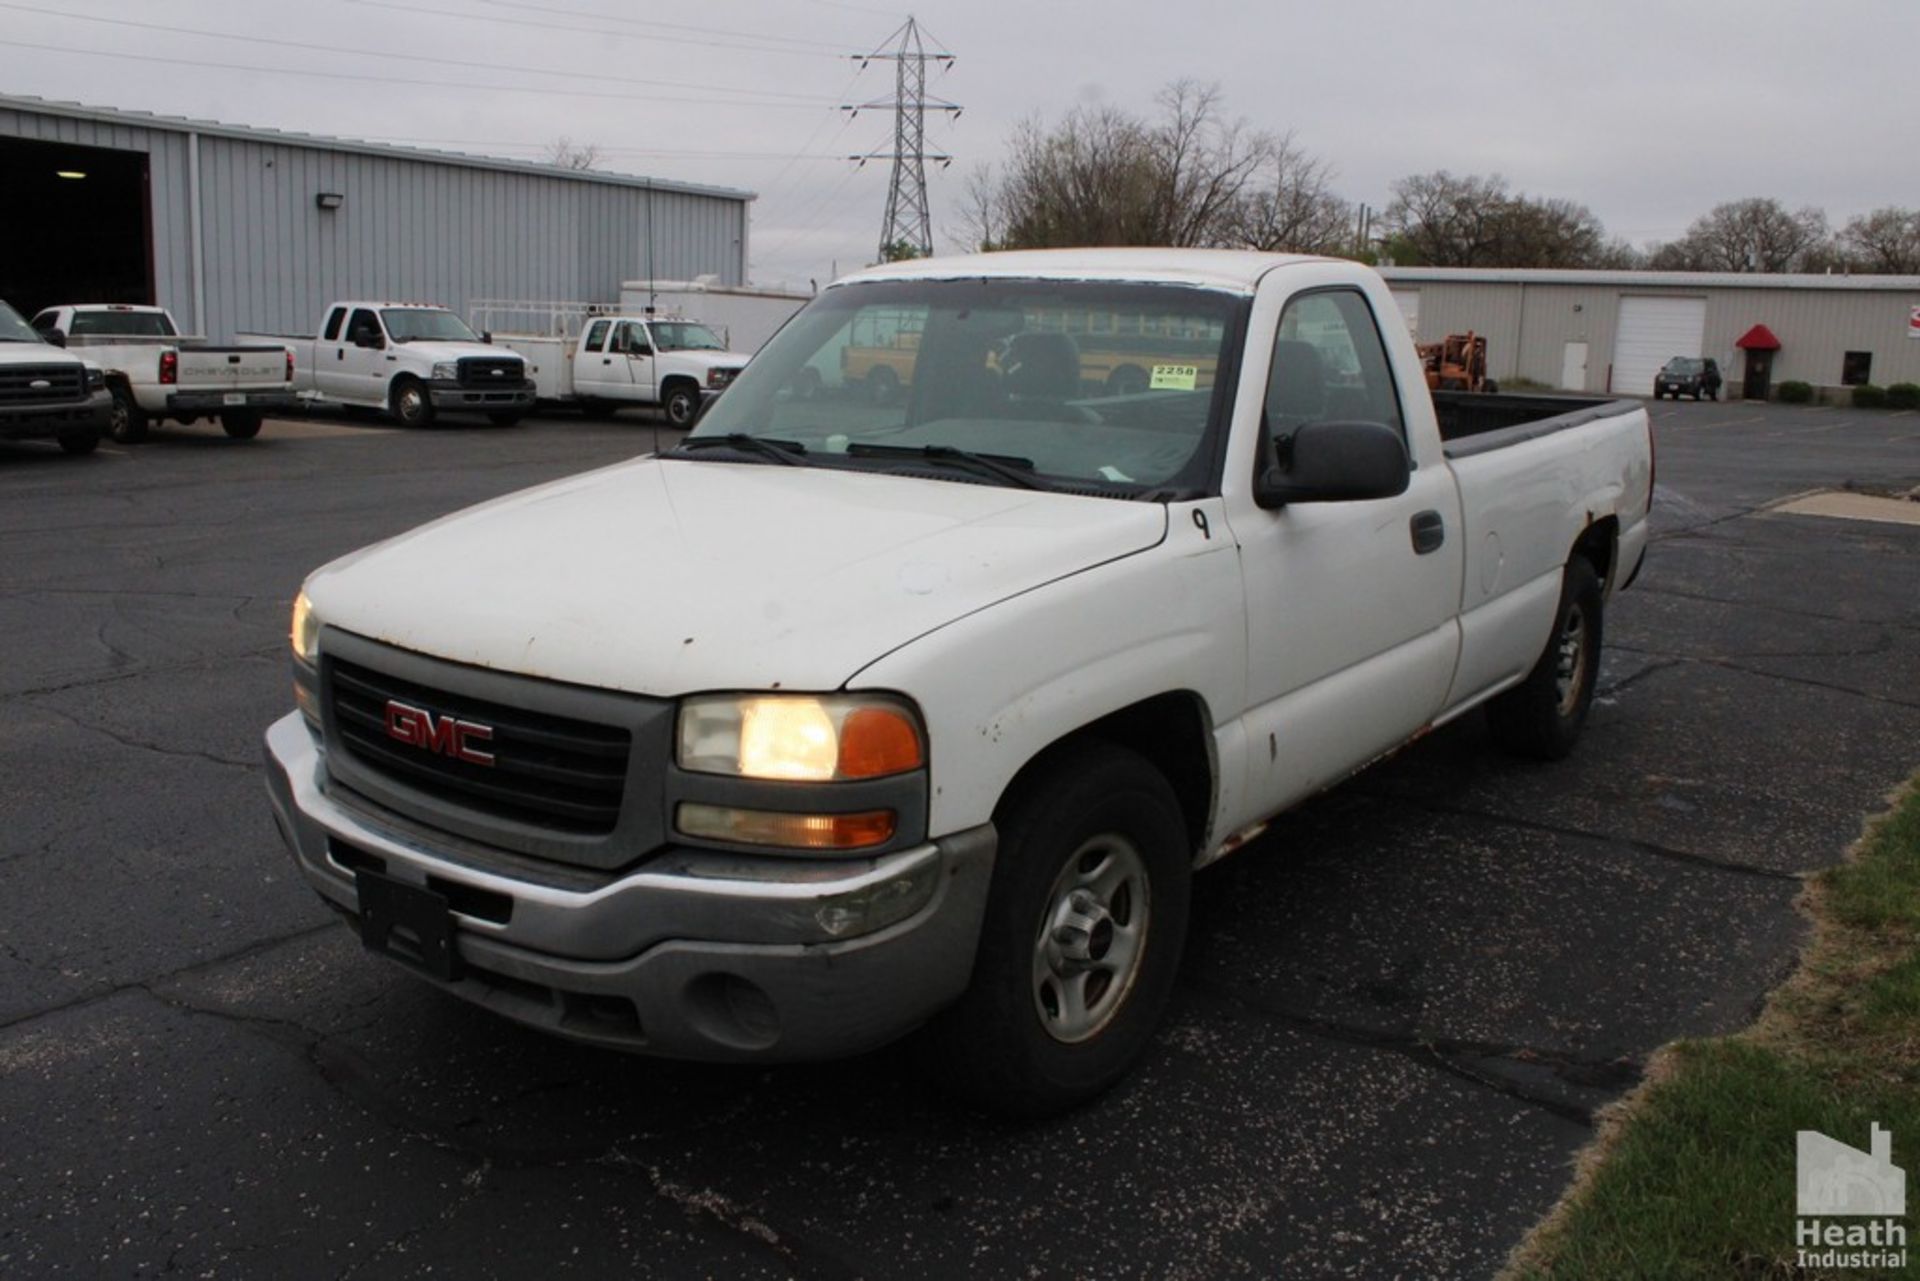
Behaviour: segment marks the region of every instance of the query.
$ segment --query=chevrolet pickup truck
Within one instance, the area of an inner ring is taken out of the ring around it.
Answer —
[[[11,307],[0,301],[0,440],[52,439],[71,455],[93,452],[110,422],[112,400],[106,388],[104,371],[97,366],[70,355],[49,344]]]
[[[309,576],[292,609],[293,711],[265,734],[271,806],[301,874],[374,951],[502,1015],[601,1046],[705,1060],[812,1059],[861,1052],[923,1027],[929,1064],[964,1097],[1022,1116],[1070,1107],[1114,1083],[1154,1035],[1183,950],[1191,873],[1248,844],[1272,816],[1451,719],[1482,709],[1497,744],[1549,759],[1573,749],[1594,695],[1607,603],[1641,568],[1654,483],[1650,423],[1638,402],[1433,393],[1385,282],[1350,261],[1209,251],[1091,249],[890,263],[828,287],[774,338],[676,448],[491,502],[341,559]],[[804,394],[804,378],[880,311],[916,318],[912,376],[889,401]],[[1142,386],[1111,387],[1080,363],[1076,332],[1205,339],[1208,358],[1155,362]]]
[[[526,358],[541,402],[571,405],[587,413],[607,412],[629,404],[659,407],[671,427],[690,427],[705,399],[724,390],[750,359],[749,354],[734,352],[707,326],[685,318],[589,312],[557,307],[543,312],[543,332],[493,332],[496,343]],[[475,312],[476,323],[496,310],[513,315],[538,314],[534,304],[500,303]]]
[[[407,427],[430,427],[441,412],[480,412],[499,425],[515,425],[535,404],[535,390],[521,356],[495,348],[449,310],[432,304],[344,301],[330,306],[316,337],[251,333],[238,335],[240,342],[271,342],[291,353],[295,387],[317,404],[380,411]]]
[[[125,304],[74,304],[48,308],[35,315],[31,323],[49,342],[81,352],[104,370],[113,401],[112,434],[121,444],[145,441],[152,421],[170,419],[187,426],[204,418],[216,420],[231,439],[252,439],[259,434],[266,414],[299,409],[291,354],[277,343],[249,346],[214,346],[200,338],[181,335],[170,313],[161,307]]]

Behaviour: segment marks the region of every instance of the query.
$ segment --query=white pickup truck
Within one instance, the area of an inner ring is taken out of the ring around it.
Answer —
[[[32,326],[54,344],[83,351],[86,358],[102,367],[114,402],[111,429],[116,441],[134,444],[146,438],[152,421],[170,419],[189,425],[203,418],[217,419],[228,437],[247,440],[259,435],[266,414],[297,410],[292,357],[277,343],[248,346],[214,346],[197,337],[181,335],[170,313],[161,307],[125,304],[72,304],[47,308],[34,316]]]
[[[1381,278],[1345,260],[1200,251],[1102,249],[894,263],[836,283],[787,324],[677,448],[498,500],[339,560],[310,576],[293,607],[294,711],[265,735],[271,805],[301,873],[374,950],[493,1010],[562,1035],[644,1053],[710,1059],[806,1059],[860,1052],[925,1025],[937,1072],[969,1097],[1023,1115],[1070,1106],[1108,1086],[1144,1048],[1167,1004],[1187,927],[1190,873],[1245,845],[1270,817],[1450,719],[1483,707],[1497,743],[1547,759],[1572,749],[1595,691],[1606,604],[1641,568],[1654,480],[1649,418],[1636,402],[1427,393],[1420,361]],[[913,365],[891,399],[822,395],[805,378],[881,315],[911,318]],[[1114,389],[1101,374],[1109,335],[1124,339],[1147,384]]]
[[[86,454],[96,449],[110,422],[112,401],[106,387],[104,370],[50,344],[6,303],[0,301],[0,441],[52,439],[69,454]]]
[[[557,308],[544,313],[543,332],[493,332],[495,341],[527,359],[540,401],[573,405],[588,413],[606,412],[630,404],[660,407],[670,426],[690,427],[705,399],[727,388],[751,356],[727,350],[725,342],[707,326],[685,318],[599,313]],[[513,315],[536,314],[534,304],[487,304],[475,313],[475,324],[497,311]]]
[[[407,427],[427,427],[443,412],[476,412],[501,425],[514,425],[534,407],[535,391],[522,357],[495,347],[448,309],[425,303],[342,301],[330,306],[316,336],[241,333],[240,340],[276,343],[291,354],[296,388],[319,404],[381,411]]]

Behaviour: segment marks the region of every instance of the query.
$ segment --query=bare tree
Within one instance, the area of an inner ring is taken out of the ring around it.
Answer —
[[[1150,242],[1182,247],[1216,245],[1224,239],[1235,205],[1274,151],[1271,138],[1250,132],[1242,121],[1226,121],[1222,115],[1219,87],[1182,79],[1167,87],[1156,97],[1163,114],[1160,124],[1147,130],[1149,149],[1160,187],[1154,209],[1162,223]]]
[[[1833,243],[1825,214],[1814,207],[1790,213],[1777,199],[1751,198],[1721,204],[1694,222],[1680,240],[1652,248],[1648,265],[1664,270],[1772,273],[1817,270],[1833,261]]]
[[[1004,231],[1006,220],[1002,190],[996,183],[993,167],[989,164],[981,164],[968,171],[963,184],[962,201],[958,211],[959,226],[957,231],[948,233],[950,238],[974,252],[989,252],[1003,247]]]
[[[1851,220],[1840,234],[1839,241],[1849,269],[1869,274],[1920,274],[1920,210],[1887,207]]]
[[[1393,184],[1394,198],[1382,218],[1396,256],[1408,256],[1427,266],[1581,268],[1618,264],[1630,257],[1631,251],[1619,240],[1609,241],[1600,220],[1584,205],[1565,199],[1531,197],[1511,192],[1500,175],[1456,175],[1444,170],[1405,178]]]
[[[597,169],[603,156],[598,145],[591,143],[575,145],[568,136],[564,135],[546,145],[542,158],[544,163],[560,168],[578,171]]]
[[[1260,168],[1235,202],[1225,218],[1229,243],[1256,250],[1327,254],[1343,253],[1355,248],[1354,206],[1330,190],[1332,166],[1296,145],[1291,133],[1268,139]]]

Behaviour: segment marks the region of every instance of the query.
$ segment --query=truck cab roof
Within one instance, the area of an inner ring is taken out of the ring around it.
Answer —
[[[907,260],[868,268],[837,281],[835,285],[878,280],[1016,278],[1108,280],[1118,282],[1179,284],[1251,294],[1261,278],[1276,268],[1298,263],[1329,261],[1320,256],[1242,251],[1152,248],[1085,249],[1012,251],[963,256]]]

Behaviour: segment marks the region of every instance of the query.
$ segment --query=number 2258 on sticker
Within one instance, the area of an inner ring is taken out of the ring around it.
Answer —
[[[1197,382],[1198,368],[1192,365],[1154,365],[1150,381],[1150,390],[1195,390]]]

